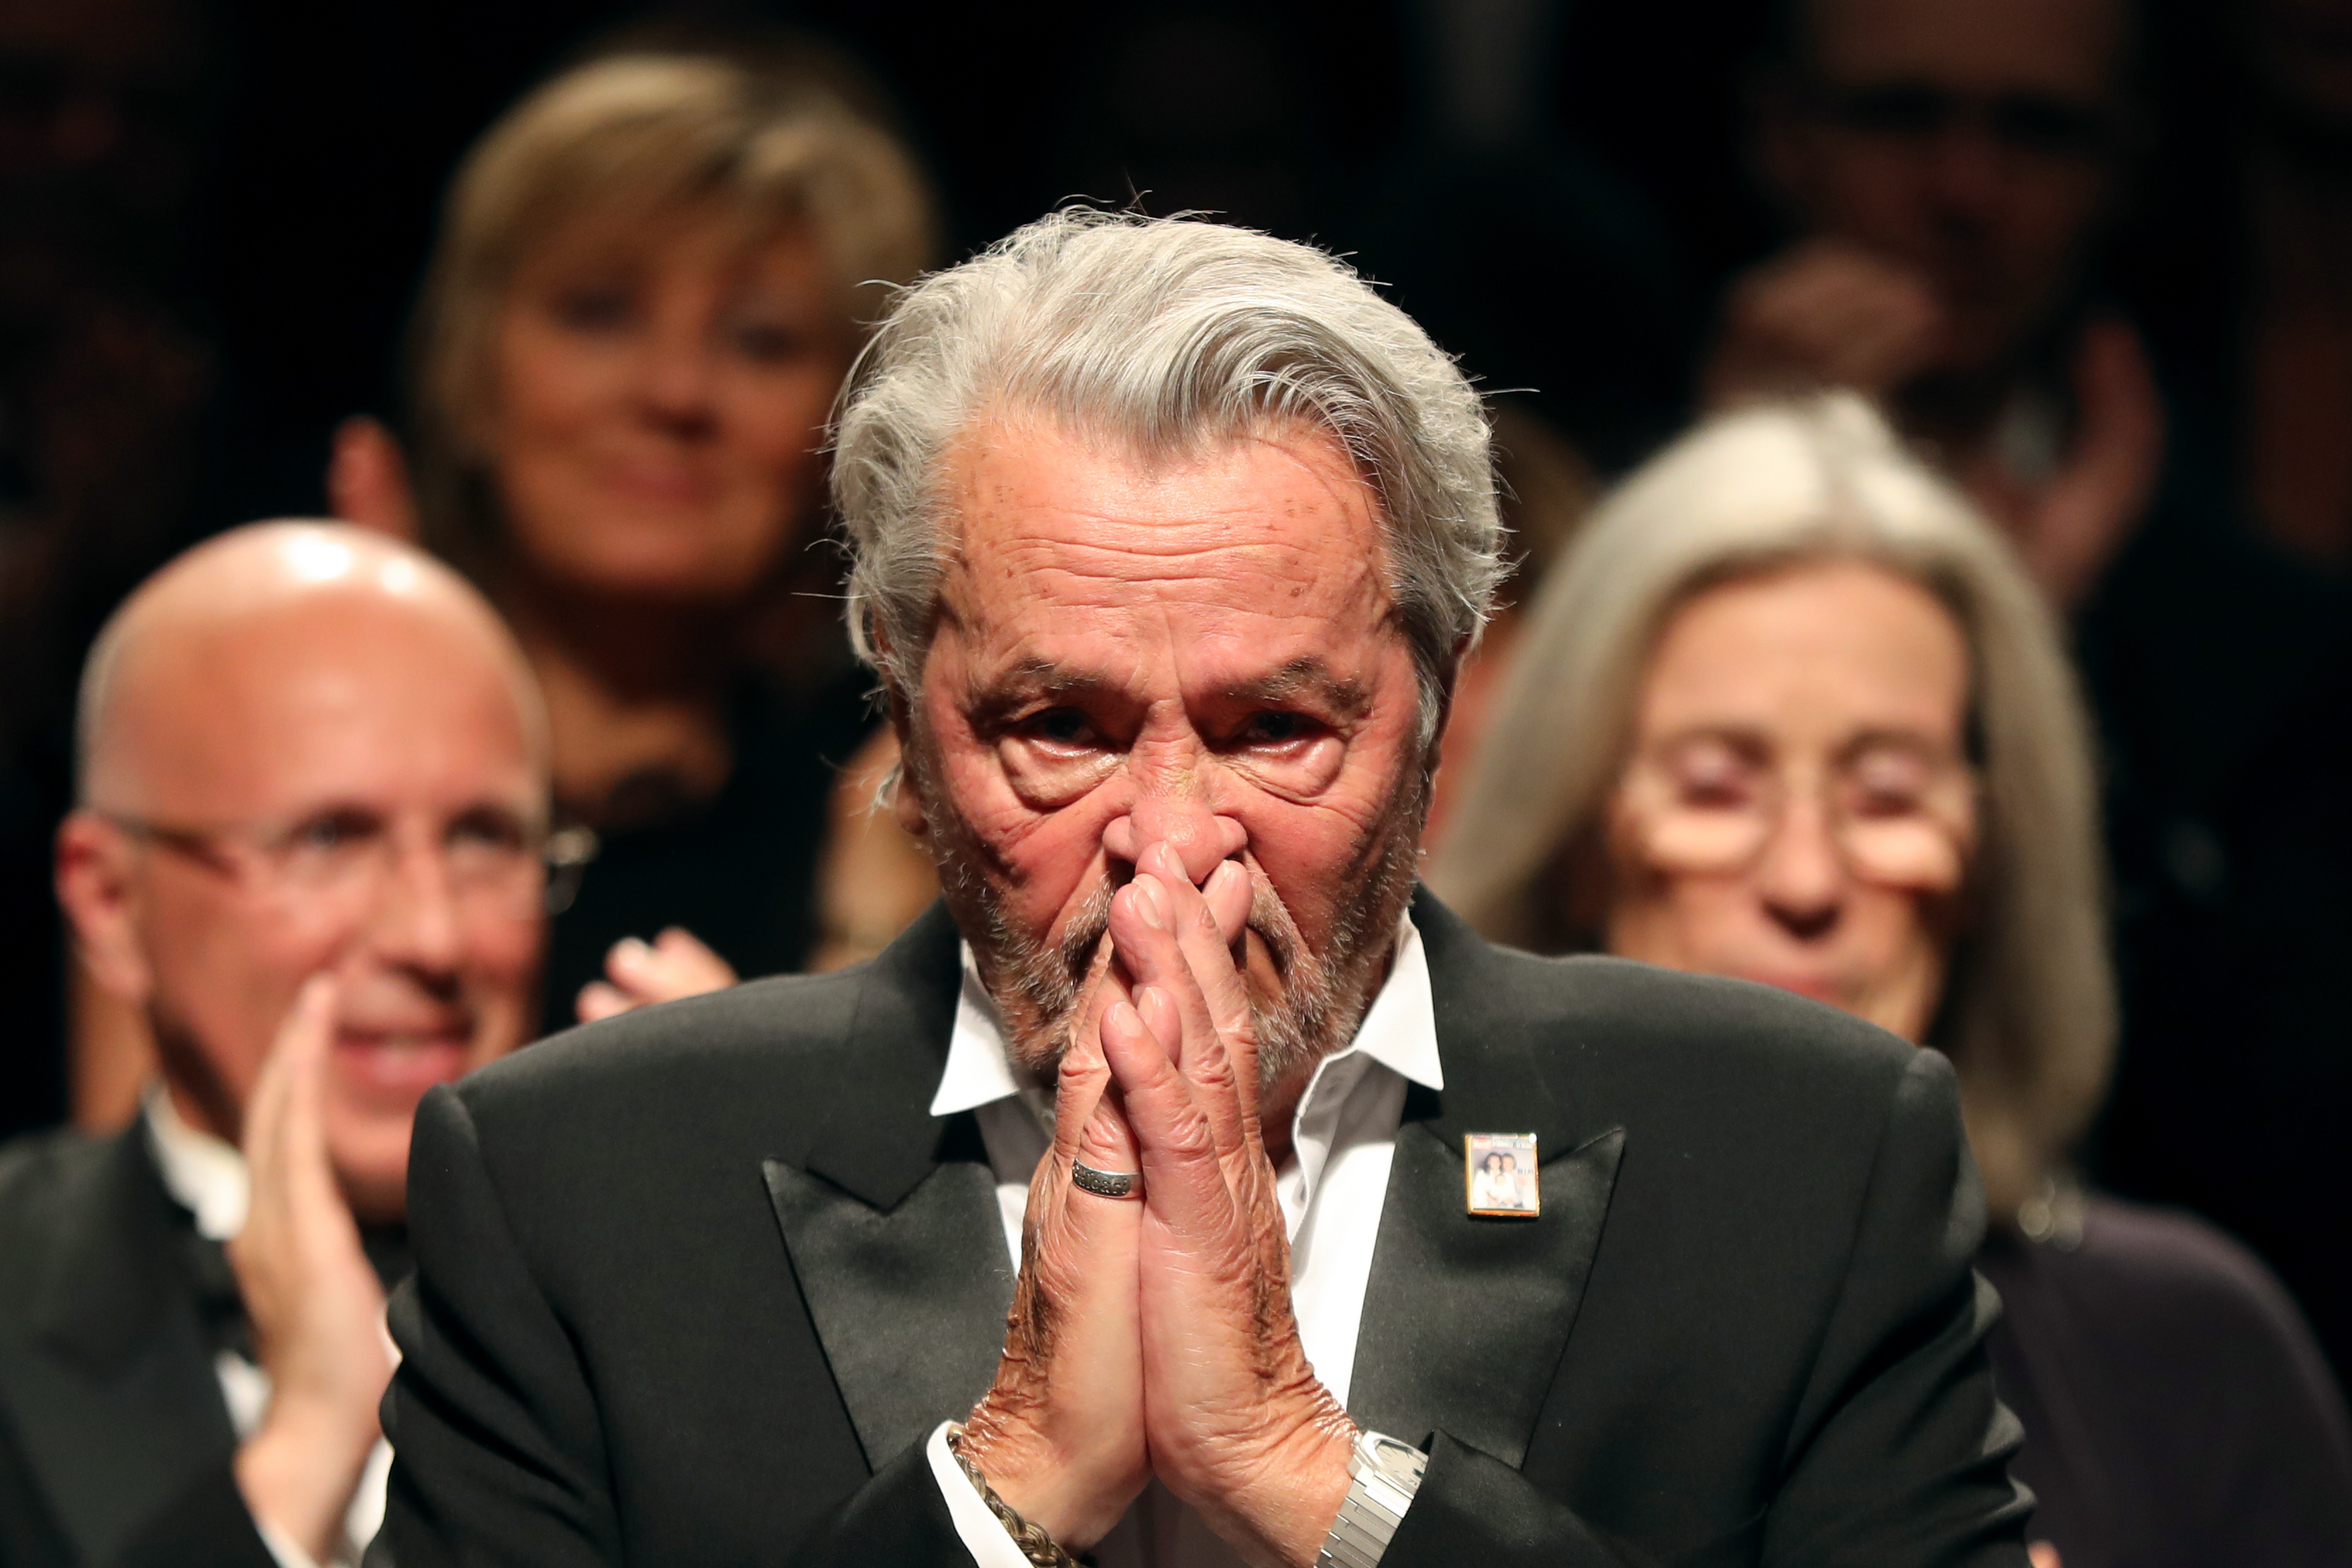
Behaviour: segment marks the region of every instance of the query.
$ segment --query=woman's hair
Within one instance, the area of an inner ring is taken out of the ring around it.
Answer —
[[[1492,938],[1551,952],[1589,943],[1568,913],[1572,852],[1596,841],[1632,743],[1641,688],[1664,623],[1689,597],[1714,584],[1818,561],[1863,561],[1901,575],[1933,593],[1964,627],[1972,659],[1969,731],[1979,795],[1979,829],[1969,894],[1975,917],[1958,942],[1930,1039],[1958,1068],[1973,1147],[1996,1201],[2013,1205],[2081,1131],[2105,1087],[2116,1029],[2088,735],[2082,702],[2051,614],[2002,538],[1954,489],[1906,453],[1870,406],[1849,394],[1753,407],[1711,420],[1638,470],[1603,505],[1537,598],[1462,802],[1437,847],[1431,883]]]
[[[493,531],[483,453],[475,449],[499,318],[519,265],[574,226],[592,225],[611,234],[655,233],[681,210],[706,210],[738,225],[747,245],[795,226],[812,233],[828,262],[845,338],[853,346],[893,290],[933,261],[938,226],[930,191],[914,159],[877,110],[878,96],[846,62],[808,43],[711,47],[651,43],[590,59],[546,82],[509,110],[470,150],[453,180],[420,300],[411,343],[412,440],[425,535],[440,552],[477,571]]]
[[[1149,459],[1186,452],[1202,442],[1298,422],[1337,437],[1381,502],[1391,591],[1422,679],[1423,741],[1434,740],[1457,658],[1483,626],[1502,567],[1488,428],[1480,402],[1456,364],[1411,320],[1328,253],[1253,231],[1199,221],[1069,208],[1025,226],[969,262],[929,277],[902,297],[869,343],[845,393],[835,436],[834,499],[851,546],[850,623],[860,649],[893,681],[918,667],[932,627],[947,518],[942,469],[954,440],[979,420],[997,414],[1036,415],[1074,431],[1122,442]]]

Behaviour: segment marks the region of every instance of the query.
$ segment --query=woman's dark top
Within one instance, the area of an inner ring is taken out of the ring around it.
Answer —
[[[2065,1568],[2338,1568],[2352,1562],[2352,1435],[2341,1394],[2303,1319],[2279,1283],[2252,1254],[2208,1225],[2184,1215],[2097,1197],[2087,1201],[2079,1242],[2070,1247],[1996,1235],[1979,1264],[2002,1297],[2004,1318],[1990,1342],[1998,1389],[2028,1433],[2012,1470],[2040,1500],[2028,1537],[2054,1544]]]
[[[872,677],[850,668],[819,689],[798,698],[768,683],[746,684],[736,694],[729,717],[733,766],[719,795],[646,826],[601,831],[597,854],[580,879],[576,895],[551,921],[543,1005],[545,1033],[576,1024],[576,998],[583,984],[604,977],[606,953],[624,936],[650,940],[669,925],[682,926],[719,953],[745,979],[799,970],[804,963],[819,933],[816,877],[835,780],[875,723],[864,696]]]

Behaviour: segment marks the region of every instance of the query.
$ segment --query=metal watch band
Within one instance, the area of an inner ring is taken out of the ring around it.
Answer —
[[[1428,1462],[1427,1455],[1409,1445],[1377,1432],[1360,1432],[1349,1459],[1351,1485],[1318,1558],[1317,1568],[1375,1568],[1396,1532],[1415,1495]]]

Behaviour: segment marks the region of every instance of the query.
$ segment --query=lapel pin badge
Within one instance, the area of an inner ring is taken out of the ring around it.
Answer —
[[[1471,1215],[1536,1218],[1540,1206],[1537,1134],[1531,1133],[1468,1133],[1465,1135],[1465,1211]]]

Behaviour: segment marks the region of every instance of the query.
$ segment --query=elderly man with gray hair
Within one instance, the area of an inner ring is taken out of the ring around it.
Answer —
[[[416,1127],[409,1204],[419,1272],[391,1314],[404,1357],[385,1409],[397,1455],[381,1551],[403,1568],[467,1563],[2022,1563],[2025,1500],[2005,1472],[2017,1428],[1994,1398],[1980,1342],[1993,1309],[1969,1266],[1983,1221],[1948,1064],[1858,1021],[1784,994],[1603,960],[1541,961],[1486,945],[1414,884],[1421,829],[1454,674],[1486,611],[1501,557],[1482,409],[1457,370],[1411,321],[1320,252],[1206,223],[1056,214],[902,296],[844,395],[834,482],[854,554],[851,614],[905,750],[895,806],[940,868],[944,904],[860,970],[764,982],[594,1025],[427,1097]],[[1473,1212],[1471,1151],[1502,1142],[1535,1168],[1525,1210]]]

